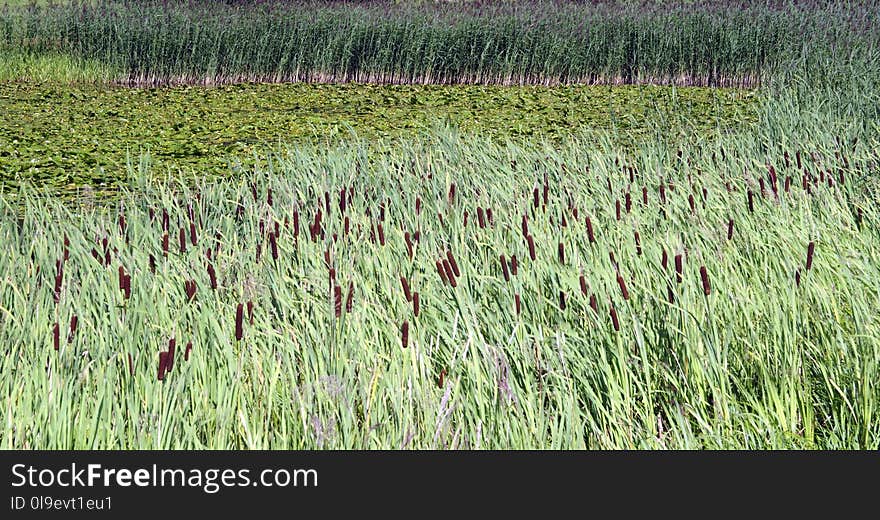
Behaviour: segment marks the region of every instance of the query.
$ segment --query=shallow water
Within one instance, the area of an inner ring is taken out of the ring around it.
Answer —
[[[156,171],[203,175],[227,174],[232,163],[247,162],[255,154],[306,140],[332,142],[353,135],[376,141],[409,136],[442,123],[501,138],[561,138],[583,130],[618,130],[616,138],[625,146],[661,131],[669,138],[685,132],[714,132],[721,126],[739,127],[754,122],[758,95],[752,91],[700,88],[577,86],[555,87],[322,85],[318,84],[248,84],[212,87],[177,87],[146,89],[84,85],[17,83],[0,83],[0,182],[7,189],[25,181],[50,190],[69,190],[84,186],[107,187],[125,181],[127,158],[149,153]]]

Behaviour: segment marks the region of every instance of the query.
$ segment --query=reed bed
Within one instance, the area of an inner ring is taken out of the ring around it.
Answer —
[[[755,1],[591,2],[538,1],[418,2],[259,1],[211,2],[192,0],[136,1],[103,0],[5,6],[0,17],[0,49],[8,54],[6,70],[0,77],[57,74],[62,80],[90,73],[39,71],[39,59],[52,56],[52,68],[63,62],[74,68],[86,63],[97,81],[104,81],[110,73],[113,81],[131,85],[236,83],[241,82],[324,82],[465,84],[620,84],[643,83],[709,86],[756,86],[783,75],[799,63],[836,57],[841,48],[875,48],[878,41],[877,6],[873,1],[835,2],[820,1],[776,2]]]
[[[658,142],[623,155],[614,145],[572,140],[557,146],[499,141],[445,133],[381,148],[355,142],[334,148],[305,147],[280,153],[246,178],[188,184],[132,173],[137,180],[111,204],[70,205],[22,187],[20,207],[6,206],[0,223],[0,344],[0,391],[4,407],[0,443],[3,448],[876,448],[880,446],[880,230],[877,141],[828,130],[771,147],[757,134],[672,146]]]

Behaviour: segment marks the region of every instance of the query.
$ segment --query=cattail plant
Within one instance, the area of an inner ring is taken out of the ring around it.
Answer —
[[[511,255],[510,264],[511,275],[516,276],[518,275],[518,263],[517,256],[515,255]]]
[[[519,293],[515,293],[514,295],[515,311],[516,315],[520,315],[521,311],[521,298]]]
[[[674,258],[676,277],[677,283],[682,283],[683,277],[682,254],[676,254]]]
[[[509,269],[506,258],[504,254],[500,254],[499,259],[501,266],[503,275],[505,282],[510,282],[510,276]]]
[[[609,312],[612,322],[613,327],[615,331],[620,331],[620,326],[617,312],[612,301]]]
[[[405,320],[401,327],[401,339],[403,348],[407,348],[409,340],[409,323]]]
[[[334,303],[334,307],[335,317],[337,318],[341,317],[342,311],[342,288],[338,285],[334,285],[333,289]]]
[[[640,235],[638,231],[634,231],[634,239],[636,250],[637,257],[642,255],[642,248],[641,244]]]
[[[448,285],[448,281],[446,273],[440,260],[436,260],[435,263],[436,269],[444,285]]]
[[[241,341],[243,334],[243,304],[237,304],[235,319],[235,337],[237,341]]]
[[[167,357],[166,368],[167,372],[171,372],[173,370],[175,355],[176,343],[176,339],[172,337],[169,341],[167,353]]]
[[[218,286],[217,281],[216,273],[213,264],[208,263],[207,270],[209,277],[210,282],[210,286],[212,290],[216,290]]]
[[[443,259],[441,263],[447,279],[452,287],[455,288],[457,287],[457,281],[452,267],[447,259]]]
[[[71,318],[69,328],[69,333],[67,339],[67,343],[72,343],[77,329],[78,323],[78,317],[75,313]]]
[[[53,326],[53,341],[54,351],[58,351],[60,347],[60,330],[59,323],[55,322]]]
[[[412,295],[410,290],[410,286],[408,281],[405,277],[401,276],[399,278],[407,303],[412,301]]]
[[[457,263],[451,251],[452,250],[447,249],[446,253],[446,257],[451,267],[455,277],[461,277],[461,272]]]
[[[808,243],[806,262],[806,266],[805,270],[808,271],[811,269],[813,263],[813,259],[815,248],[815,243],[816,242],[812,241]]]
[[[565,259],[564,246],[562,242],[558,242],[558,260],[560,264],[564,265],[565,263]]]
[[[166,373],[167,368],[168,356],[168,352],[162,351],[159,355],[158,369],[157,378],[160,381],[164,381]]]
[[[413,313],[416,318],[419,316],[420,310],[420,299],[419,292],[413,292],[412,297]]]
[[[703,289],[705,296],[709,296],[711,292],[711,288],[707,270],[705,266],[700,266],[700,273],[702,284]]]
[[[246,307],[247,307],[247,312],[249,325],[253,326],[254,318],[254,304],[252,300],[248,300]]]
[[[352,281],[349,282],[348,293],[346,299],[346,313],[351,313],[353,308],[353,303],[354,285]]]
[[[188,302],[192,302],[194,300],[197,289],[197,285],[195,279],[184,281],[184,287]]]
[[[188,341],[186,347],[185,346],[184,360],[188,362],[192,349],[192,341]]]
[[[528,235],[527,240],[530,259],[533,261],[536,259],[535,243],[532,235]]]
[[[621,291],[624,300],[629,300],[629,295],[627,287],[625,281],[622,276],[618,273],[616,277],[618,285]]]
[[[728,221],[727,232],[727,239],[728,241],[732,239],[733,235],[734,225],[734,220],[730,217]]]
[[[586,222],[585,220],[588,237],[588,239],[590,244],[594,244],[596,242],[593,229],[592,223],[590,217],[586,217]]]

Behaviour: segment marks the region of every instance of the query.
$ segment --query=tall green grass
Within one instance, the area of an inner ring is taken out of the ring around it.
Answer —
[[[165,1],[129,2],[109,1],[4,8],[0,23],[0,48],[32,53],[57,52],[120,71],[116,80],[134,84],[287,81],[420,83],[625,83],[644,82],[704,85],[753,86],[783,73],[797,60],[834,57],[841,48],[874,48],[878,40],[877,7],[873,2],[746,2],[732,6],[725,2],[463,2],[451,6],[444,2],[233,2]]]
[[[852,140],[843,127],[828,127],[794,143],[767,145],[762,132],[693,143],[646,145],[633,154],[573,139],[563,146],[505,143],[447,133],[398,143],[378,151],[355,143],[332,149],[302,147],[273,157],[269,166],[238,180],[185,185],[151,178],[148,164],[132,165],[132,190],[111,207],[82,199],[78,208],[26,190],[24,210],[7,207],[0,223],[0,342],[6,346],[0,378],[4,414],[0,443],[5,448],[868,448],[880,447],[880,316],[880,251],[877,136]],[[455,289],[442,281],[435,266],[450,252],[460,270]],[[158,381],[159,355],[176,341],[174,368]],[[404,296],[400,276],[421,296],[419,316]],[[518,272],[506,282],[499,256],[518,258]],[[533,261],[521,227],[523,214],[536,249]],[[169,252],[163,256],[163,210],[168,212]],[[119,268],[130,277],[130,298],[120,288]],[[55,302],[57,262],[65,258],[58,296]],[[242,305],[242,340],[236,340],[236,311]],[[682,282],[676,282],[675,256],[683,258]],[[711,290],[705,295],[700,269],[706,268]],[[184,289],[190,280],[198,287],[191,302]],[[70,320],[76,314],[79,326],[68,342]],[[54,323],[59,323],[59,350],[53,350]],[[215,272],[218,287],[212,290],[208,264]]]

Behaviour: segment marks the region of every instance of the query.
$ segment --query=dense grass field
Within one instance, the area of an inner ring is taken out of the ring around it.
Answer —
[[[880,449],[880,52],[876,5],[868,2],[489,2],[357,2],[132,2],[7,4],[0,16],[0,304],[1,448],[616,449],[746,448]]]

